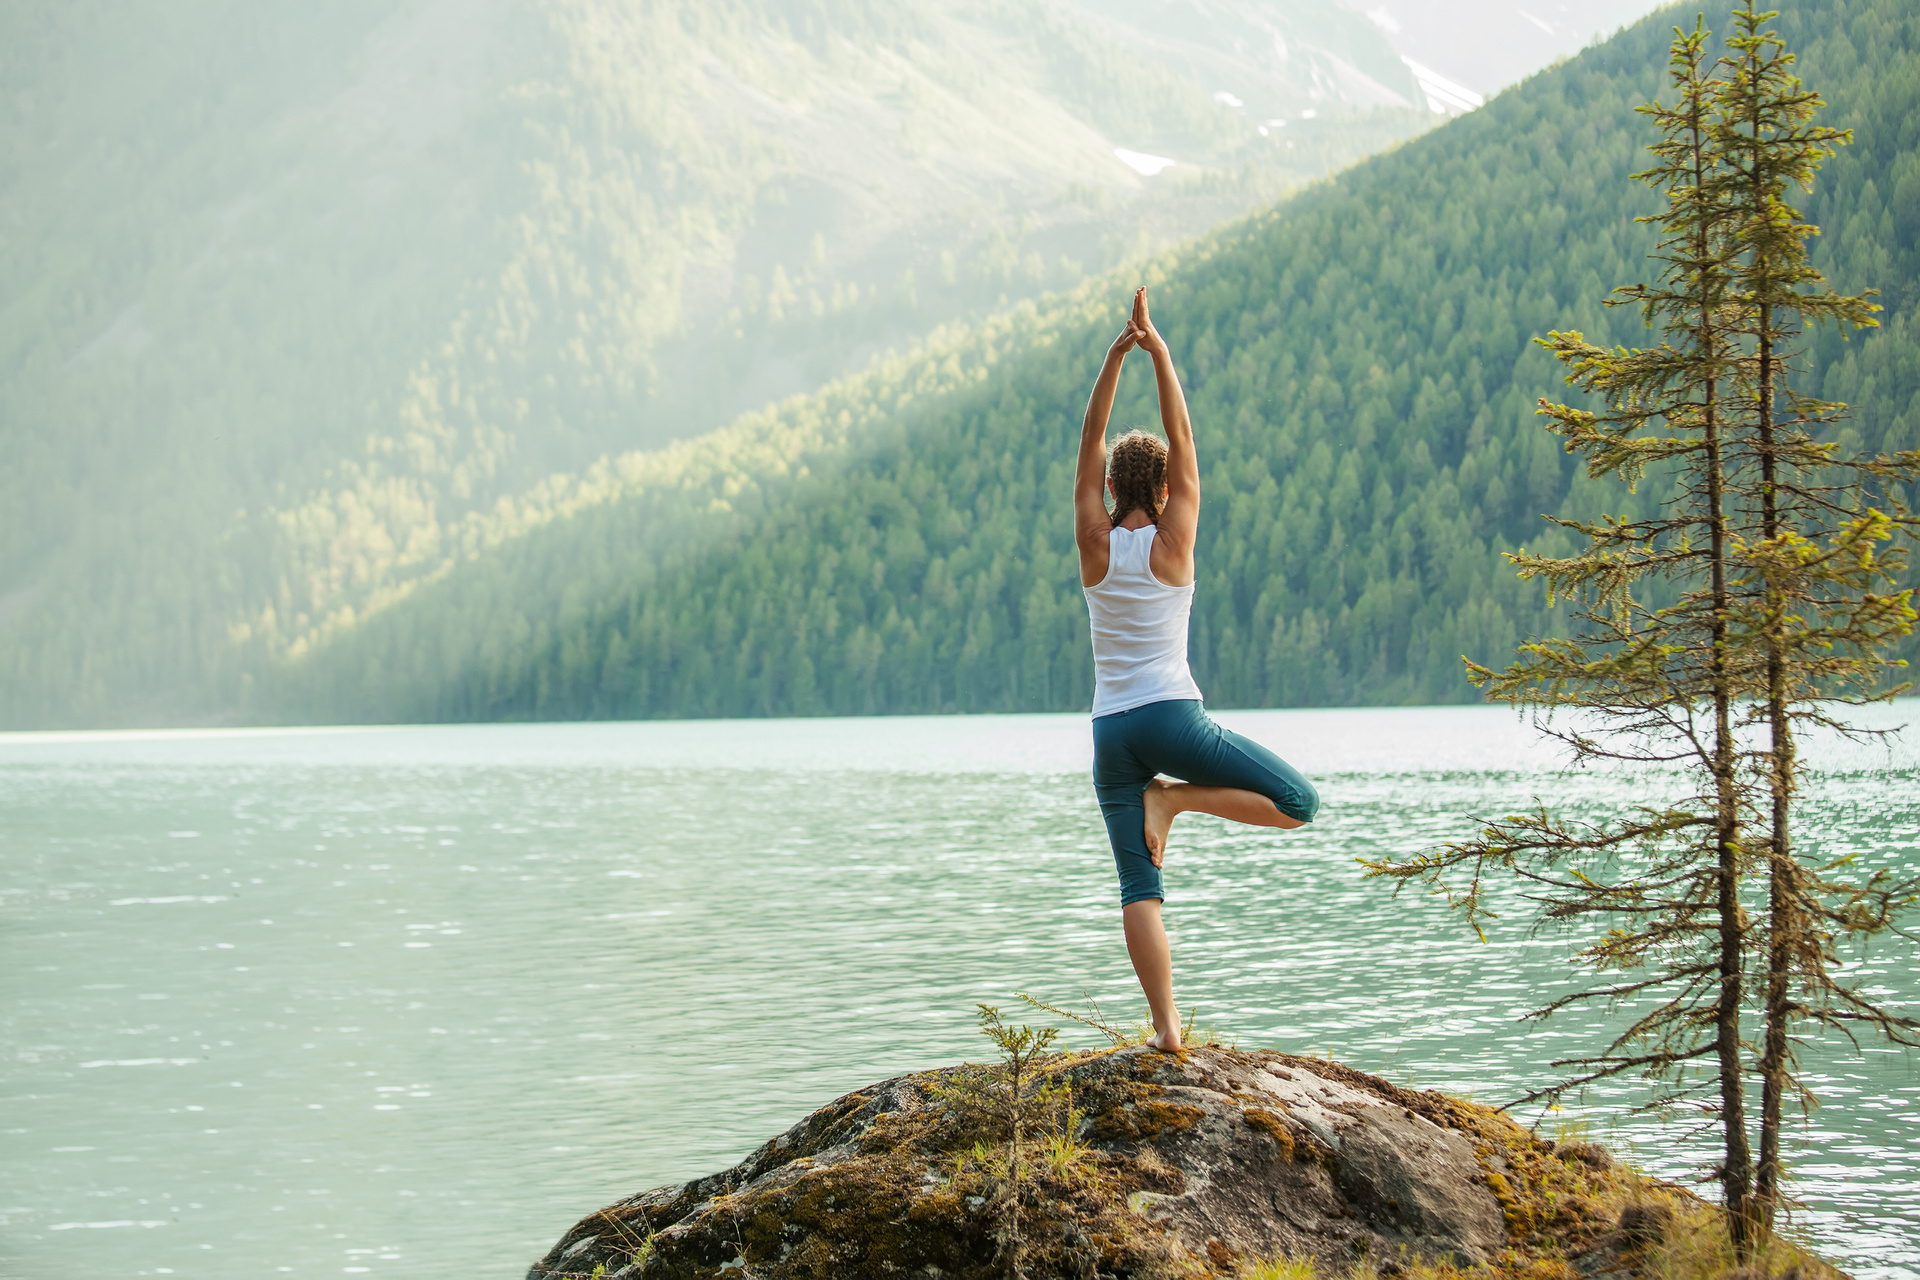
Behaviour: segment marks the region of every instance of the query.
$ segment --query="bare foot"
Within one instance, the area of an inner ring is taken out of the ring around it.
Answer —
[[[1156,777],[1148,785],[1143,795],[1145,839],[1153,865],[1159,869],[1163,864],[1171,822],[1179,811],[1172,795],[1174,785]]]
[[[1171,1029],[1164,1032],[1158,1032],[1144,1042],[1146,1046],[1165,1053],[1178,1054],[1184,1052],[1178,1029]]]

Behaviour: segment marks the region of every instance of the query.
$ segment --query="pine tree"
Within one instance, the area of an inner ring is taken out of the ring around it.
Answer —
[[[1585,460],[1588,474],[1634,486],[1654,467],[1677,478],[1670,501],[1646,517],[1554,521],[1586,539],[1585,549],[1559,559],[1522,551],[1509,557],[1521,573],[1572,604],[1579,635],[1525,644],[1518,661],[1501,673],[1469,662],[1470,674],[1491,698],[1535,709],[1538,722],[1581,762],[1682,763],[1689,790],[1612,824],[1570,824],[1543,809],[1492,823],[1474,839],[1372,869],[1401,880],[1423,879],[1451,896],[1472,922],[1492,914],[1481,894],[1488,872],[1510,870],[1541,889],[1550,922],[1596,917],[1613,926],[1579,955],[1598,972],[1625,975],[1554,1001],[1535,1013],[1543,1018],[1579,1002],[1652,1002],[1601,1052],[1554,1063],[1572,1076],[1531,1096],[1544,1098],[1631,1071],[1664,1082],[1650,1106],[1700,1096],[1719,1121],[1725,1148],[1719,1171],[1727,1202],[1746,1214],[1754,1173],[1745,1112],[1742,1016],[1750,925],[1739,893],[1751,863],[1742,833],[1753,808],[1753,781],[1740,767],[1735,708],[1757,679],[1750,656],[1735,643],[1724,399],[1742,356],[1728,315],[1732,268],[1728,180],[1714,147],[1716,83],[1703,24],[1670,45],[1669,76],[1677,101],[1641,108],[1659,130],[1653,165],[1634,177],[1663,192],[1664,209],[1647,219],[1659,228],[1657,281],[1617,289],[1614,305],[1636,306],[1664,340],[1651,348],[1604,348],[1571,331],[1540,340],[1568,367],[1568,380],[1603,409],[1540,402],[1547,427]],[[1472,880],[1457,893],[1445,876],[1463,867]]]
[[[1573,1072],[1534,1099],[1635,1070],[1659,1082],[1648,1107],[1699,1097],[1717,1121],[1724,1149],[1717,1167],[1735,1251],[1749,1257],[1768,1235],[1780,1201],[1782,1099],[1799,1088],[1790,1047],[1796,1021],[1869,1027],[1909,1044],[1917,1025],[1832,974],[1840,945],[1884,933],[1917,897],[1915,881],[1797,857],[1788,836],[1801,767],[1792,737],[1796,722],[1846,729],[1830,705],[1889,697],[1887,647],[1912,631],[1911,593],[1894,588],[1906,565],[1894,533],[1913,524],[1897,498],[1916,476],[1916,456],[1846,458],[1817,438],[1845,409],[1798,394],[1789,379],[1809,324],[1871,325],[1872,303],[1830,291],[1804,255],[1811,228],[1785,200],[1847,136],[1811,124],[1820,101],[1791,76],[1792,59],[1746,0],[1727,57],[1709,67],[1705,28],[1676,32],[1669,63],[1677,104],[1643,108],[1660,130],[1654,165],[1636,177],[1662,191],[1657,282],[1617,289],[1613,305],[1636,305],[1663,340],[1654,348],[1603,348],[1570,331],[1542,339],[1599,410],[1542,402],[1541,413],[1593,476],[1635,484],[1652,469],[1671,479],[1671,496],[1652,517],[1554,521],[1587,540],[1572,557],[1510,556],[1521,574],[1572,603],[1579,635],[1530,643],[1504,672],[1468,664],[1489,697],[1526,708],[1581,761],[1681,765],[1685,792],[1611,823],[1569,824],[1544,809],[1490,823],[1477,837],[1372,870],[1446,893],[1478,928],[1488,874],[1508,870],[1533,885],[1551,923],[1597,918],[1610,926],[1578,956],[1608,978],[1537,1010],[1540,1018],[1588,1000],[1641,1006],[1623,1031],[1599,1052],[1555,1063]],[[1757,1076],[1762,1092],[1757,1158],[1746,1094]],[[1763,1034],[1757,1053],[1745,1030],[1755,1011]]]
[[[1819,232],[1788,202],[1795,190],[1810,193],[1816,171],[1852,134],[1814,123],[1823,101],[1794,75],[1794,57],[1767,24],[1778,15],[1745,1],[1735,12],[1725,74],[1717,89],[1714,147],[1724,167],[1734,255],[1730,309],[1745,347],[1738,382],[1738,496],[1744,507],[1741,557],[1747,566],[1742,631],[1764,657],[1764,690],[1750,713],[1765,733],[1760,765],[1766,787],[1763,1031],[1758,1070],[1762,1087],[1756,1192],[1750,1234],[1768,1231],[1781,1201],[1781,1118],[1786,1095],[1799,1090],[1791,1048],[1794,1024],[1804,1018],[1846,1028],[1862,1024],[1909,1045],[1917,1025],[1832,974],[1839,945],[1887,931],[1916,886],[1882,870],[1857,880],[1839,878],[1840,867],[1808,862],[1794,847],[1791,823],[1803,767],[1796,745],[1796,722],[1846,729],[1828,707],[1890,697],[1886,650],[1913,630],[1912,592],[1895,588],[1906,564],[1895,532],[1911,525],[1899,489],[1915,479],[1920,455],[1844,457],[1828,438],[1847,407],[1802,395],[1793,384],[1808,329],[1823,322],[1852,330],[1876,325],[1871,294],[1845,297],[1831,288],[1809,261],[1806,243]]]

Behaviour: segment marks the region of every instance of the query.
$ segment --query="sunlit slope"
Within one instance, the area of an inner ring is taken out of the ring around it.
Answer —
[[[817,387],[955,318],[976,318],[1205,228],[1432,123],[1412,77],[1370,23],[1327,0],[1242,0],[1199,6],[981,0],[675,0],[622,6],[570,0],[117,4],[80,0],[0,12],[0,451],[0,724],[146,723],[233,715],[255,674],[388,603],[474,547],[523,531],[552,513],[550,475],[576,473],[597,458],[703,434],[772,399]],[[1152,177],[1122,161],[1115,148],[1179,162]]]
[[[1644,276],[1650,233],[1630,220],[1652,203],[1628,181],[1648,136],[1632,108],[1659,91],[1668,24],[1660,16],[1424,138],[1151,269],[1157,315],[1187,374],[1206,486],[1192,655],[1201,686],[1218,706],[1461,700],[1460,653],[1496,660],[1541,619],[1538,596],[1499,564],[1501,547],[1548,544],[1538,513],[1618,502],[1573,473],[1530,413],[1535,397],[1559,390],[1554,370],[1528,339],[1555,326],[1636,341],[1637,317],[1599,305],[1608,287]],[[1130,276],[824,396],[792,402],[753,427],[781,458],[753,473],[649,485],[495,551],[351,632],[298,669],[281,715],[396,720],[1069,708],[1087,705],[1092,681],[1067,512],[1073,436],[1085,389],[1123,305]],[[1886,329],[1850,344],[1823,338],[1809,385],[1858,406],[1852,430],[1870,447],[1920,445],[1920,351],[1911,322],[1920,209],[1920,93],[1914,17],[1896,0],[1797,6],[1780,24],[1858,143],[1829,165],[1807,210],[1827,229],[1817,254],[1836,285],[1884,290]],[[1116,422],[1151,420],[1144,370],[1132,371]],[[659,557],[638,531],[663,521],[686,535]]]

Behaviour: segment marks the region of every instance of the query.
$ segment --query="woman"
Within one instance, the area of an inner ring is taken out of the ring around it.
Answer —
[[[1108,351],[1084,418],[1075,482],[1075,527],[1082,581],[1088,600],[1096,670],[1093,716],[1095,786],[1119,873],[1126,947],[1151,1008],[1155,1031],[1147,1044],[1170,1053],[1181,1050],[1181,1026],[1172,991],[1170,949],[1161,919],[1162,867],[1171,821],[1182,812],[1203,812],[1258,826],[1296,828],[1312,820],[1320,801],[1310,782],[1261,745],[1217,726],[1206,714],[1187,662],[1188,623],[1195,580],[1194,550],[1200,501],[1199,473],[1184,397],[1167,346],[1150,321],[1145,288],[1140,288],[1126,326]],[[1153,358],[1165,443],[1138,430],[1115,441],[1109,466],[1105,434],[1122,363],[1136,345]]]

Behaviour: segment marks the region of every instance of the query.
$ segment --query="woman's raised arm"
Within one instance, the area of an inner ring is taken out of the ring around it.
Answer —
[[[1195,580],[1194,554],[1200,499],[1200,479],[1192,431],[1184,394],[1167,345],[1151,323],[1145,287],[1138,289],[1129,328],[1153,360],[1161,418],[1168,444],[1167,471],[1167,496],[1157,521],[1158,531],[1151,556],[1151,569],[1156,577],[1169,585],[1183,586]]]
[[[1107,452],[1104,438],[1125,356],[1141,339],[1131,318],[1109,348],[1094,387],[1083,420],[1074,485],[1075,531],[1083,585],[1094,586],[1106,577],[1111,520],[1104,499]]]

